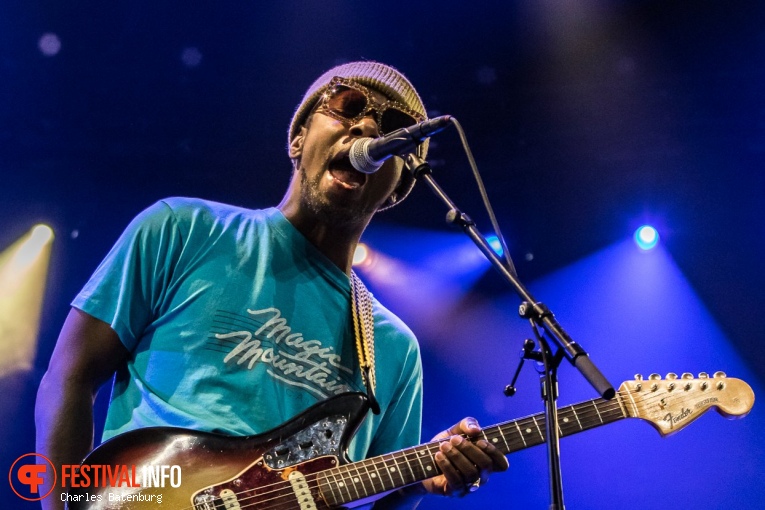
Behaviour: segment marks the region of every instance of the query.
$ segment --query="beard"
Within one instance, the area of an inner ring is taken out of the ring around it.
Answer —
[[[325,174],[319,174],[310,181],[303,167],[299,166],[301,185],[301,203],[322,221],[342,229],[352,229],[365,226],[371,216],[375,212],[376,208],[368,206],[352,201],[343,202],[339,199],[333,199],[320,191],[320,183]]]

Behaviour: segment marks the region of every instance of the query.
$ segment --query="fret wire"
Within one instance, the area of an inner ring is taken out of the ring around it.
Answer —
[[[518,423],[513,423],[514,429],[509,427],[508,431],[510,439],[510,443],[512,447],[515,451],[525,448],[526,446],[525,440],[522,436],[522,434],[517,424]]]
[[[534,424],[536,427],[539,433],[540,437],[540,439],[545,440],[545,433],[543,432],[539,426],[536,415],[533,417],[532,417]]]
[[[579,425],[579,428],[583,430],[583,427],[578,415],[578,414],[576,411],[576,406],[570,406],[570,408],[572,411]]]
[[[615,421],[622,418],[626,417],[623,412],[623,408],[621,407],[610,407],[604,410],[603,415],[609,418],[609,421]]]
[[[338,490],[340,494],[340,499],[344,501],[345,497],[343,494],[343,488],[345,484],[342,480],[342,474],[339,469],[335,468],[335,469],[331,470],[333,479],[334,479],[334,483]],[[348,492],[348,501],[352,497],[346,487],[346,492]],[[337,477],[339,474],[341,478],[338,483]],[[333,492],[334,494],[334,489]]]
[[[416,477],[415,473],[414,466],[409,459],[406,454],[407,453],[403,453],[399,458],[403,458],[404,464],[404,470],[401,472],[403,480],[402,481],[407,485],[413,481]],[[408,474],[406,478],[403,477],[404,474]]]
[[[531,435],[533,429],[531,427],[532,421],[536,427],[539,431],[541,441],[544,442],[544,435],[536,422],[536,416],[531,416],[519,421],[520,427],[518,428],[522,430],[522,433],[526,434],[524,438],[524,444],[528,446],[534,446],[541,443],[538,441],[534,441],[535,437]]]
[[[379,462],[375,462],[371,465],[374,469],[381,486],[381,492],[383,492],[388,489],[386,489],[385,482],[380,472],[380,464]]]
[[[330,491],[332,495],[333,501],[338,502],[342,499],[342,493],[336,494],[335,489],[339,489],[337,482],[336,476],[333,470],[326,470],[327,474],[326,478],[330,487]],[[332,482],[328,481],[331,474],[333,480]]]
[[[332,502],[329,504],[337,503],[337,498],[332,487],[332,485],[329,481],[328,477],[330,477],[331,469],[324,472],[319,472],[316,477],[318,490],[319,490],[319,495]]]
[[[430,477],[435,476],[441,473],[441,472],[437,465],[434,457],[437,450],[429,446],[425,448],[426,453],[426,457],[428,464],[426,467],[426,471]],[[428,467],[430,467],[430,471],[428,471]]]
[[[628,415],[625,407],[624,404],[622,396],[618,393],[617,393],[615,397],[617,399],[620,406],[620,410],[623,416],[625,419]]]
[[[564,437],[565,434],[571,420],[569,418],[566,414],[566,408],[558,409],[558,433],[559,437]]]
[[[517,420],[513,422],[514,423],[518,431],[520,439],[523,441],[524,446],[528,446],[527,445],[525,438],[523,437],[523,433],[521,430]]]
[[[388,458],[387,460],[386,457],[390,457],[390,455],[385,455],[382,457],[384,462],[385,470],[391,482],[391,486],[390,488],[392,489],[396,487],[396,485],[395,481],[394,481],[390,470]]]
[[[420,476],[416,478],[422,479],[427,478],[426,471],[425,467],[422,462],[422,457],[426,448],[418,447],[413,450],[420,467]]]
[[[340,467],[341,474],[344,483],[347,488],[349,497],[353,500],[360,499],[360,495],[356,489],[355,485],[353,482],[353,478],[350,472],[350,466],[353,464]],[[353,487],[357,497],[354,499],[351,492],[351,487]]]
[[[399,483],[396,485],[402,485],[404,481],[403,474],[403,473],[399,464],[397,460],[396,459],[396,454],[395,451],[392,455],[393,461],[395,464],[395,471],[397,474],[399,479]]]
[[[563,427],[569,426],[568,425],[569,420],[567,416],[565,416],[565,409],[558,409],[558,437],[564,437],[565,433]]]
[[[498,427],[499,434],[505,444],[505,446],[507,450],[507,452],[511,452],[510,446],[507,441],[507,439],[506,434],[502,432],[502,426]]]
[[[582,430],[589,429],[594,427],[599,423],[595,418],[592,414],[588,414],[586,410],[590,403],[589,402],[579,407],[582,412],[580,416],[583,422]]]
[[[601,423],[604,423],[601,416],[596,404],[595,401],[592,401],[591,403],[595,410]]]
[[[520,431],[516,432],[517,428],[515,429],[511,428],[512,424],[508,424],[503,427],[498,427],[498,431],[505,445],[506,449],[506,453],[508,453],[522,449],[523,438],[520,437],[519,432]],[[501,430],[505,427],[505,431]],[[520,442],[518,439],[520,438]]]
[[[369,462],[363,461],[359,464],[361,464],[366,472],[366,476],[367,480],[371,483],[372,487],[372,493],[376,494],[377,493],[381,492],[377,487],[375,482],[379,476],[377,475],[373,475],[369,470],[368,466]],[[367,492],[368,495],[368,491]]]
[[[356,472],[356,476],[353,477],[354,487],[358,495],[358,488],[360,484],[364,492],[364,497],[369,496],[369,493],[366,486],[363,482],[363,479],[359,471],[358,463],[353,463],[349,466],[353,466]]]
[[[411,477],[408,483],[412,483],[414,481],[423,479],[425,475],[420,456],[420,447],[412,451],[414,455],[414,460],[409,456],[406,457],[406,460],[409,465],[409,469],[411,473]]]

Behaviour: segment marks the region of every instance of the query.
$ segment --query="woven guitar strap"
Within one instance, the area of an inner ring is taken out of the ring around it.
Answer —
[[[376,414],[380,414],[380,408],[375,396],[376,382],[374,352],[374,321],[371,295],[363,283],[352,270],[351,277],[352,317],[356,347],[363,381],[366,387],[371,410]]]

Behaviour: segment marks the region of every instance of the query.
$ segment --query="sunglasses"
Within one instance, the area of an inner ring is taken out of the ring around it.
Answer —
[[[315,111],[323,113],[347,125],[355,124],[373,111],[381,135],[388,134],[399,129],[409,127],[425,119],[423,115],[416,112],[399,102],[392,100],[387,100],[382,103],[377,103],[374,98],[370,89],[350,80],[338,77],[334,77],[330,82]]]

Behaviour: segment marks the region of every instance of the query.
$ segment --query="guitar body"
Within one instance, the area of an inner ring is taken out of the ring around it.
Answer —
[[[254,436],[236,437],[169,427],[143,428],[120,435],[102,444],[83,461],[77,481],[84,486],[82,470],[87,470],[90,479],[87,487],[68,488],[68,510],[152,510],[158,507],[189,510],[270,509],[329,508],[312,474],[348,463],[346,446],[365,416],[368,406],[366,397],[359,392],[339,395],[315,405],[276,429]],[[121,482],[110,483],[106,465],[112,469],[112,476],[121,469]],[[144,479],[146,467],[157,476],[152,481],[151,474]],[[304,506],[309,498],[315,506]]]

